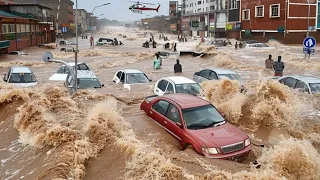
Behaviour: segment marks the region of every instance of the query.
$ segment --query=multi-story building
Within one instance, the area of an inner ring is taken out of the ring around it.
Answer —
[[[182,26],[186,28],[189,24],[188,34],[193,36],[212,37],[225,37],[225,33],[227,17],[227,0],[182,0]]]
[[[242,0],[228,0],[228,11],[227,13],[228,21],[226,25],[227,36],[230,38],[240,39],[241,22],[240,15],[240,10],[241,6],[240,1]]]
[[[11,4],[9,5],[0,5],[0,53],[7,53],[11,51],[18,50],[26,47],[33,46],[40,44],[54,42],[55,40],[55,30],[53,25],[52,18],[48,16],[50,9],[37,4]]]
[[[140,26],[141,29],[151,30],[155,30],[161,33],[167,33],[173,29],[176,29],[176,27],[172,27],[172,24],[170,24],[170,20],[169,16],[156,16],[152,18],[141,19]]]
[[[57,29],[57,33],[65,33],[70,34],[74,33],[75,26],[74,22],[73,11],[73,6],[74,4],[72,0],[61,0],[60,3],[60,7],[59,5],[59,1],[57,0],[14,0],[15,3],[30,3],[39,4],[43,6],[48,7],[51,9],[50,15],[54,16],[57,20],[56,19],[57,25],[56,23]],[[66,30],[67,32],[64,31]]]
[[[317,0],[310,0],[310,5],[307,0],[270,0],[266,1],[258,0],[241,0],[241,12],[242,28],[242,32],[241,36],[245,39],[258,39],[263,41],[267,41],[269,39],[276,39],[284,43],[302,43],[304,38],[306,37],[307,31],[309,29],[310,35],[320,38],[320,34],[316,32],[317,4],[318,6]],[[309,6],[310,6],[310,18],[308,18],[308,12]]]
[[[88,21],[90,20],[87,20],[91,17],[87,17],[88,14],[86,10],[84,9],[78,9],[78,23],[79,33],[83,33],[87,31],[88,31]],[[74,20],[76,15],[76,10],[75,9],[73,10],[74,14]]]

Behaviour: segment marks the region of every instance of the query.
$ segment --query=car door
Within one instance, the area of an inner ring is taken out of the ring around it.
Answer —
[[[175,105],[171,104],[168,107],[168,109],[166,115],[166,121],[164,121],[164,125],[172,135],[176,137],[177,139],[182,140],[183,136],[183,125],[181,119],[181,114],[179,110]]]
[[[113,79],[113,82],[118,83],[119,83],[123,74],[123,72],[122,71],[118,71],[115,75]]]
[[[172,82],[168,82],[168,85],[166,89],[165,93],[171,94],[172,93],[176,93],[174,87],[174,86]]]
[[[295,86],[294,88],[299,90],[300,92],[309,93],[310,93],[309,88],[306,83],[305,83],[302,81],[298,80],[298,81]]]
[[[9,68],[7,74],[5,74],[3,80],[8,83],[11,72],[11,68]]]
[[[202,71],[201,71],[194,73],[193,78],[193,79],[195,82],[199,82],[200,75]]]
[[[166,90],[168,85],[168,81],[164,80],[163,78],[162,80],[160,80],[156,87],[155,94],[159,95],[160,96],[164,95],[164,94]]]
[[[169,102],[164,100],[160,100],[154,104],[151,108],[149,114],[150,118],[151,118],[159,124],[165,128],[165,124],[167,124],[167,120],[166,115],[165,117],[169,104]]]

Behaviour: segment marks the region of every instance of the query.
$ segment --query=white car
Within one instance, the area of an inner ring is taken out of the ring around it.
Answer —
[[[268,49],[275,49],[275,47],[269,47],[267,44],[263,43],[256,43],[248,44],[249,43],[245,44],[245,48],[250,49],[255,49],[259,48]]]
[[[4,81],[8,84],[12,84],[16,86],[23,87],[28,87],[37,85],[38,83],[34,74],[29,68],[22,66],[14,66],[16,67],[11,67],[9,68],[7,73],[4,76],[3,81]]]
[[[148,84],[151,80],[142,72],[138,70],[132,69],[123,69],[125,70],[120,70],[115,73],[113,80],[113,82],[118,83],[123,83],[124,88],[131,89],[131,85],[142,84]]]
[[[156,83],[154,87],[154,93],[159,96],[163,95],[167,93],[185,93],[194,95],[199,96],[203,96],[201,95],[203,91],[200,85],[194,81],[188,78],[181,76],[173,76],[171,77],[166,77],[159,79]]]
[[[101,84],[99,80],[95,74],[93,73],[95,72],[84,70],[77,70],[77,79],[78,89],[85,89],[96,88],[100,88],[104,86],[104,84]],[[65,86],[70,89],[73,88],[74,84],[74,80],[71,74],[69,73],[65,81]]]
[[[241,85],[244,84],[244,80],[235,72],[231,70],[227,69],[217,68],[214,68],[210,69],[204,69],[198,72],[194,73],[193,78],[193,80],[197,82],[197,83],[201,83],[206,80],[220,80],[224,78],[226,78],[232,80],[237,80]]]
[[[13,51],[7,54],[11,55],[28,55],[28,54],[22,51]]]
[[[62,39],[59,43],[59,46],[71,46],[76,44],[71,41],[63,40]]]
[[[312,94],[320,94],[320,78],[311,76],[307,76],[301,75],[303,76],[284,76],[277,79],[279,82],[291,88],[295,89],[299,89],[300,93],[301,92]]]
[[[64,65],[62,65],[56,73],[49,78],[49,80],[56,81],[65,81],[67,76],[69,73],[69,69]],[[77,68],[78,66],[77,70],[84,70],[91,71],[91,69],[86,63],[82,63],[81,62],[77,63]],[[70,67],[74,70],[75,63],[74,62],[72,63],[68,63]]]

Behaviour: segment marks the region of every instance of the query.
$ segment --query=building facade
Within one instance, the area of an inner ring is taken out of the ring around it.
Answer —
[[[318,4],[316,0],[310,0],[310,18],[308,18],[308,13],[309,5],[306,0],[270,0],[266,1],[256,0],[241,0],[241,10],[242,30],[241,37],[244,39],[259,39],[262,41],[266,41],[270,39],[276,39],[284,43],[294,44],[301,43],[306,36],[307,32],[308,28],[311,36],[320,37],[316,30],[317,6]]]
[[[170,21],[170,17],[168,16],[155,16],[157,17],[141,19],[142,20],[138,23],[140,28],[142,29],[149,30],[153,30],[157,31],[161,33],[165,33],[172,32],[172,28],[173,29],[177,27],[172,27],[172,25]]]
[[[14,2],[14,0],[0,0],[0,5],[2,5],[13,4]]]
[[[79,33],[83,33],[87,31],[88,31],[88,24],[89,20],[87,20],[91,17],[87,17],[88,14],[86,10],[84,9],[78,9],[78,21]],[[74,16],[74,20],[76,16],[76,11],[74,8],[73,12]]]
[[[211,37],[226,37],[227,10],[228,4],[227,0],[182,0],[182,17],[183,15],[182,25],[186,27],[187,24],[189,24],[188,34],[192,36]]]
[[[226,25],[226,29],[228,38],[231,38],[240,39],[241,21],[240,16],[241,0],[228,0],[228,11],[227,13],[228,21]]]
[[[0,10],[0,53],[7,53],[12,51],[19,50],[26,47],[34,46],[40,44],[49,43],[55,41],[55,35],[54,30],[50,24],[43,23],[34,16],[27,14],[15,11],[6,11]],[[12,9],[16,10],[16,6]],[[25,7],[30,8],[31,6]]]
[[[56,18],[56,23],[57,21],[56,27],[58,35],[59,34],[74,34],[75,32],[75,27],[73,13],[73,6],[74,4],[72,0],[61,0],[60,3],[60,7],[59,5],[59,1],[57,0],[14,0],[15,3],[22,3],[27,4],[32,3],[41,5],[49,8],[53,10],[50,11],[50,15]]]

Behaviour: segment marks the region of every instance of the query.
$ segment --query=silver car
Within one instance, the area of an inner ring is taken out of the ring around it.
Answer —
[[[9,68],[7,73],[4,76],[3,81],[9,84],[10,84],[21,87],[28,87],[37,85],[38,83],[34,74],[29,68],[22,66],[13,66]]]
[[[227,69],[215,68],[211,68],[213,69],[204,69],[198,72],[194,73],[193,78],[193,80],[197,82],[197,83],[201,83],[206,80],[220,80],[224,78],[226,78],[232,80],[236,80],[242,85],[244,82],[244,80],[235,72],[231,70]]]
[[[294,89],[298,89],[301,92],[312,94],[320,94],[320,78],[311,76],[306,76],[302,75],[300,76],[284,76],[277,79],[279,82],[285,85]]]

